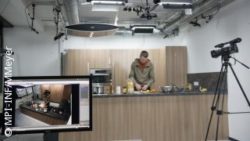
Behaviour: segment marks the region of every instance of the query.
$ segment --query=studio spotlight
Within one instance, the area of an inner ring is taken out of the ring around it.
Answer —
[[[156,4],[161,5],[164,7],[162,8],[171,9],[188,9],[192,8],[192,0],[177,0],[179,1],[173,0],[154,0],[153,2]]]
[[[129,2],[126,0],[87,0],[87,2],[91,2],[92,5],[125,5],[125,3]]]

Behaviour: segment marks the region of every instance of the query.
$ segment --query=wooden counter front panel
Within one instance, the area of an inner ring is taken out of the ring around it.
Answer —
[[[210,108],[213,96],[214,95],[194,95],[192,96],[156,96],[140,97],[94,98],[93,101],[93,131],[87,132],[79,132],[59,133],[59,141],[102,141],[125,140],[141,139],[143,141],[199,141],[204,140],[210,113]],[[226,139],[228,135],[228,119],[226,115],[222,116],[219,133],[219,139]],[[215,139],[215,118],[214,118],[210,133],[209,139]],[[227,103],[223,106],[227,108]]]

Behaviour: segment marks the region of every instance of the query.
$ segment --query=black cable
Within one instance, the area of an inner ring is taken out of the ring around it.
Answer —
[[[39,34],[39,32],[32,26],[34,26],[34,22],[35,16],[34,17],[35,13],[35,7],[34,9],[35,5],[34,7],[32,3],[33,13],[32,17],[27,11],[28,7],[32,4],[30,4],[26,6],[25,11],[25,15],[27,23],[29,28],[37,34]],[[30,20],[31,18],[32,24],[31,26],[30,24],[27,16],[29,16]]]
[[[29,22],[29,19],[33,19],[32,18],[30,14],[30,13],[27,12],[28,8],[31,4],[30,4],[26,6],[25,9],[25,14],[27,23],[30,28],[31,28],[31,26]],[[28,17],[29,15],[29,18]]]
[[[33,11],[31,19],[32,21],[31,28],[34,29],[34,25],[35,15],[35,4],[32,4],[32,13]]]

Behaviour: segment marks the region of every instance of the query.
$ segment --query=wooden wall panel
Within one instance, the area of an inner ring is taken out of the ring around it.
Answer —
[[[89,73],[89,69],[92,68],[109,68],[111,67],[110,52],[109,50],[94,50],[90,49],[86,50],[82,49],[83,50],[68,50],[66,55],[64,57],[64,75],[88,75]]]
[[[64,63],[64,75],[89,75],[89,68],[112,68],[113,78],[113,86],[119,85],[122,86],[126,86],[127,81],[131,66],[131,64],[135,59],[139,57],[141,50],[137,49],[133,49],[129,50],[126,49],[122,50],[121,49],[117,50],[111,50],[95,49],[97,50],[89,49],[84,49],[80,50],[68,50],[64,58],[65,62]],[[155,49],[148,49],[149,55],[149,59],[153,61],[155,72],[155,76],[156,80],[152,88],[158,89],[160,85],[161,86],[166,85],[166,53],[165,48],[157,48]]]
[[[50,97],[50,101],[60,103],[62,101],[63,97],[64,85],[60,85],[62,84],[58,85],[50,85],[50,93],[51,91]]]
[[[169,85],[174,84],[180,87],[184,87],[187,82],[187,48],[185,47],[167,47],[166,50],[166,84]]]
[[[61,99],[65,100],[69,100],[72,93],[72,85],[64,85],[63,96],[63,98]]]
[[[60,84],[56,85],[41,85],[41,93],[43,99],[44,95],[43,95],[45,91],[45,90],[49,90],[50,92],[50,101],[53,102],[59,103],[62,102],[63,99],[68,99],[70,98],[71,90],[71,86],[69,85],[63,85]]]
[[[204,140],[210,113],[210,108],[213,97],[213,95],[189,95],[187,96],[156,96],[122,97],[96,98],[93,99],[93,131],[87,132],[79,132],[59,133],[59,141],[104,141],[125,140],[140,139],[143,141],[200,141]],[[223,115],[220,123],[219,138],[220,140],[228,138],[228,119],[227,115]],[[209,138],[215,140],[215,128],[216,122],[214,117]],[[224,107],[227,107],[227,100],[225,100]]]

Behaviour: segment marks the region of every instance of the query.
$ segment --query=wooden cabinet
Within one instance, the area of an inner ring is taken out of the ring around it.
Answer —
[[[113,85],[114,87],[118,85],[122,86],[126,86],[127,80],[130,72],[131,64],[136,58],[138,58],[140,53],[143,49],[115,49],[111,50],[105,49],[85,49],[79,50],[68,50],[64,58],[64,75],[89,75],[89,68],[111,68],[112,70]],[[149,52],[149,59],[153,62],[155,71],[155,83],[152,87],[159,90],[159,86],[162,86],[173,83],[179,86],[184,86],[186,82],[187,64],[187,52],[186,47],[168,47],[164,48],[145,49]]]
[[[142,49],[137,49],[129,50],[123,49],[125,50],[114,50],[111,52],[112,58],[111,56],[112,60],[114,81],[114,86],[118,85],[122,86],[126,86],[127,81],[130,71],[132,62],[136,59],[134,58],[139,58],[139,57],[141,50]],[[154,66],[155,78],[155,82],[152,87],[156,89],[165,84],[166,80],[165,81],[166,75],[166,61],[165,57],[166,55],[165,48],[157,48],[155,49],[147,49],[147,50],[149,53],[149,58],[152,62]]]
[[[185,47],[167,47],[166,50],[166,84],[169,85],[174,84],[180,87],[184,87],[187,81],[187,48]]]
[[[77,49],[79,50],[68,50],[66,55],[64,57],[64,69],[64,75],[88,75],[89,73],[89,69],[92,68],[110,68],[111,66],[111,60],[110,51],[108,50],[96,50],[92,49],[84,50],[86,49],[81,50]]]
[[[110,68],[111,66],[111,61],[110,50],[96,50],[92,49],[90,50],[85,50],[87,58],[88,58],[89,66],[89,68]]]

